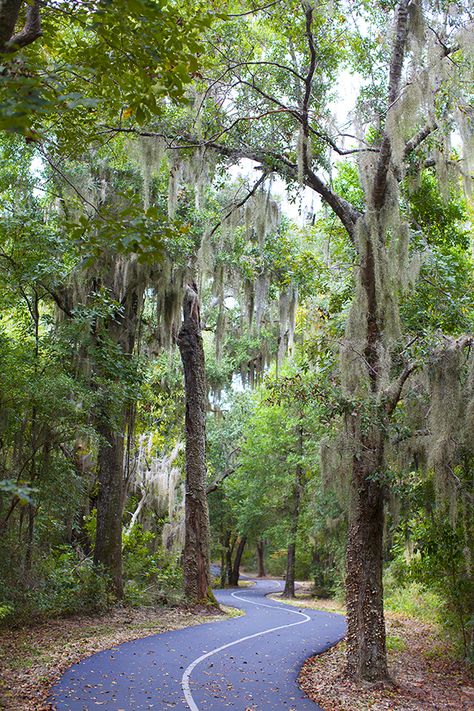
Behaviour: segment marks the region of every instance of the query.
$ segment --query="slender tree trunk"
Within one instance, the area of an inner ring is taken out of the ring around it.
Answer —
[[[285,585],[282,597],[291,599],[295,597],[295,578],[296,544],[302,491],[303,487],[303,472],[301,460],[297,467],[293,490],[293,504],[291,514],[291,518],[287,556],[287,563]],[[300,423],[298,430],[298,454],[301,459],[303,453],[303,429]]]
[[[220,587],[223,588],[225,587],[226,578],[225,559],[225,549],[222,549],[221,553],[220,570]]]
[[[34,532],[36,511],[33,503],[28,503],[28,524],[25,557],[25,578],[27,585],[31,585],[32,581],[33,554],[34,540]],[[38,293],[33,289],[30,302],[30,312],[33,320],[34,338],[34,378],[37,379],[39,370],[39,348],[40,344],[39,327],[40,320],[39,307],[39,300]],[[38,428],[37,409],[33,404],[31,416],[31,425],[30,440],[31,452],[30,475],[30,483],[34,483],[38,476],[37,455],[38,441],[39,435]]]
[[[94,564],[103,566],[111,577],[114,592],[119,599],[123,596],[122,567],[122,521],[123,499],[123,458],[124,436],[122,430],[118,431],[104,420],[96,424],[98,433],[101,438],[98,454],[98,466],[99,492],[97,504],[97,520],[96,539],[94,551]]]
[[[370,681],[387,679],[386,642],[383,603],[383,587],[382,583],[383,555],[384,497],[382,486],[373,477],[379,472],[382,459],[382,435],[376,434],[377,443],[364,442],[366,454],[354,461],[350,508],[350,517],[347,556],[346,598],[348,627],[347,642],[347,669],[350,676]]]
[[[298,523],[301,493],[299,483],[297,482],[294,495],[294,504],[290,528],[288,548],[287,551],[287,563],[286,570],[285,585],[282,597],[291,599],[295,597],[295,573],[296,551],[296,542],[298,527]]]
[[[220,583],[222,588],[224,588],[228,579],[228,573],[227,575],[228,567],[228,555],[230,546],[231,531],[226,531],[224,536],[223,547],[221,557],[221,568]]]
[[[197,286],[187,287],[183,303],[183,322],[177,339],[184,370],[186,411],[185,418],[186,446],[185,450],[186,468],[185,503],[185,541],[183,557],[185,595],[191,602],[216,602],[211,590],[209,547],[210,539],[208,505],[206,489],[206,422],[206,392],[204,350],[202,341]]]
[[[230,535],[227,543],[225,556],[226,562],[225,579],[228,585],[231,585],[232,575],[232,558],[235,545],[237,541],[237,537],[232,538],[232,536]]]
[[[265,543],[263,539],[258,540],[256,545],[257,549],[258,563],[258,577],[261,578],[266,576],[265,565],[265,559],[264,561],[265,553]]]
[[[324,590],[324,585],[323,570],[321,558],[317,545],[314,545],[312,553],[312,571],[314,590],[314,595],[317,597],[321,597]]]
[[[296,546],[294,542],[290,542],[288,546],[287,553],[287,563],[286,570],[285,585],[282,597],[292,599],[295,597],[295,568]]]
[[[232,568],[231,576],[228,583],[232,586],[238,586],[239,579],[240,575],[240,567],[241,561],[245,546],[247,541],[246,536],[242,536],[239,541],[237,547],[235,556]]]
[[[25,581],[28,587],[31,585],[33,555],[34,535],[34,528],[36,511],[33,503],[28,503],[28,519],[27,536],[25,554]]]

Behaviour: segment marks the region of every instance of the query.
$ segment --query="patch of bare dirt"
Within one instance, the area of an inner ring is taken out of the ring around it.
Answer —
[[[102,614],[55,619],[33,626],[9,630],[0,630],[0,708],[9,711],[40,711],[50,708],[46,701],[50,688],[69,666],[92,654],[138,638],[226,618],[236,612],[225,607],[221,613],[203,608],[137,608],[118,608]]]

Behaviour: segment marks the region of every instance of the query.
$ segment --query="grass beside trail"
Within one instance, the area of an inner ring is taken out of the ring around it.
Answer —
[[[221,606],[221,613],[203,608],[117,608],[99,615],[84,615],[52,620],[28,627],[0,630],[0,709],[11,711],[38,711],[49,708],[45,701],[51,687],[69,666],[92,654],[131,640],[199,624],[227,619],[242,614],[237,609]]]

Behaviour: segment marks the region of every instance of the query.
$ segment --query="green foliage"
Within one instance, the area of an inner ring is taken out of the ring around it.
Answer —
[[[182,102],[185,89],[198,69],[197,57],[201,50],[202,31],[210,25],[213,15],[206,6],[198,4],[172,5],[160,0],[125,0],[119,4],[89,0],[80,3],[47,4],[41,9],[43,37],[21,52],[5,57],[0,77],[0,95],[2,106],[0,129],[21,132],[31,140],[37,140],[48,119],[54,121],[57,134],[64,145],[74,146],[73,133],[76,140],[75,150],[82,148],[97,121],[98,114],[111,121],[120,121],[129,116],[141,123],[151,116],[160,114],[166,97]]]
[[[13,616],[14,610],[14,606],[11,604],[0,604],[0,624],[1,624],[3,620],[7,620]]]
[[[328,490],[320,475],[319,444],[345,416],[355,414],[364,432],[385,423],[385,402],[350,400],[341,390],[337,368],[360,259],[338,217],[326,205],[300,227],[283,215],[280,225],[262,241],[255,224],[263,214],[250,215],[249,225],[230,229],[224,216],[247,192],[247,177],[228,180],[229,161],[252,154],[269,174],[278,174],[295,209],[301,188],[296,176],[302,97],[309,60],[307,22],[298,0],[261,10],[231,3],[229,16],[218,15],[219,4],[143,0],[41,2],[43,35],[29,47],[1,57],[0,78],[0,477],[1,575],[0,618],[68,614],[111,605],[107,578],[92,566],[90,555],[96,541],[98,451],[106,442],[97,435],[98,424],[108,424],[126,440],[127,477],[133,470],[137,436],[150,433],[159,451],[182,439],[185,402],[179,354],[164,352],[158,313],[179,306],[182,281],[190,278],[204,234],[220,223],[208,238],[214,253],[195,281],[203,280],[202,305],[207,376],[212,410],[208,418],[208,483],[222,480],[210,499],[214,553],[225,552],[226,534],[249,536],[247,561],[252,561],[254,542],[264,536],[269,572],[283,574],[292,521],[297,478],[301,491],[297,545],[297,576],[313,578],[318,596],[338,593],[343,577],[348,502]],[[393,349],[391,379],[410,355],[425,363],[435,336],[473,331],[474,285],[468,209],[453,179],[441,190],[431,170],[421,170],[419,186],[412,190],[413,173],[439,138],[428,137],[401,172],[401,209],[412,229],[410,257],[422,256],[421,274],[414,288],[400,295],[404,335],[417,342],[408,348],[404,338]],[[349,136],[334,134],[349,156],[332,166],[334,126],[329,118],[342,72],[356,72],[361,89],[358,110],[369,151],[380,146],[386,109],[387,14],[394,2],[350,8],[311,5],[315,63],[309,110],[312,170],[358,211],[365,210],[365,197]],[[442,513],[429,477],[419,461],[411,473],[395,467],[370,475],[402,499],[402,534],[387,533],[387,608],[432,619],[439,614],[467,643],[473,582],[464,559],[470,509],[465,499],[458,524]],[[179,599],[182,583],[179,558],[161,547],[162,520],[150,509],[123,541],[126,604],[138,605]],[[193,139],[223,149],[202,207],[195,185],[180,185],[175,217],[167,216],[169,179],[179,160],[194,161]],[[272,367],[280,337],[278,298],[289,289],[298,289],[296,347],[290,363]],[[416,409],[422,419],[429,405],[405,390],[386,434],[396,444],[409,438],[408,411]],[[133,338],[124,346],[126,299],[117,283],[130,266],[137,267],[137,323]],[[135,134],[142,130],[173,145],[160,164],[146,166]],[[253,284],[264,274],[269,298],[262,328],[247,322]],[[437,135],[447,130],[449,93],[440,88]],[[216,335],[226,313],[221,358],[216,355]],[[453,472],[463,493],[470,485],[470,470],[463,475]],[[353,19],[363,20],[363,37]],[[249,381],[258,388],[241,393]],[[417,115],[408,131],[419,129]]]
[[[384,605],[387,610],[431,623],[440,621],[440,596],[421,583],[417,582],[407,582],[403,585],[395,578],[390,579],[390,572],[384,577],[384,586],[385,592]]]
[[[1,601],[4,624],[25,622],[30,618],[46,618],[90,611],[103,611],[114,602],[110,594],[107,577],[94,567],[90,558],[79,558],[72,548],[63,545],[54,549],[38,563],[37,572],[38,577],[35,585],[28,588],[22,587],[4,588],[3,593],[6,597],[6,601]]]
[[[32,502],[32,495],[35,491],[35,489],[29,486],[23,485],[19,482],[9,479],[11,480],[0,480],[0,494],[4,494],[16,497],[24,504]]]
[[[173,602],[179,600],[182,588],[182,570],[175,555],[164,550],[158,542],[156,533],[145,530],[137,523],[128,535],[124,537],[123,547],[124,555],[125,602],[133,606],[156,603]]]
[[[401,550],[399,554],[399,576],[422,586],[423,596],[429,595],[424,600],[435,599],[440,600],[439,617],[446,629],[468,658],[472,658],[471,631],[473,615],[474,585],[466,558],[466,540],[461,521],[453,525],[442,511],[438,511],[435,515],[430,517],[420,516],[411,520],[408,525],[412,553],[404,565],[400,563]],[[395,550],[404,548],[403,539],[407,534],[406,528],[398,540]],[[407,596],[403,595],[402,600]]]
[[[407,644],[405,640],[397,636],[391,635],[387,635],[386,642],[387,650],[392,651],[397,651],[395,652],[404,651],[406,648]]]
[[[465,201],[460,194],[458,186],[452,186],[448,199],[441,194],[435,177],[425,170],[421,176],[421,186],[410,196],[410,207],[416,229],[413,250],[421,250],[422,256],[421,272],[414,291],[403,301],[401,313],[408,329],[414,333],[428,333],[438,329],[447,334],[455,335],[472,330],[474,309],[474,274],[468,217]]]

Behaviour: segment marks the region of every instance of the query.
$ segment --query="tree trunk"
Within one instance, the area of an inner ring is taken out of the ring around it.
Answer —
[[[298,479],[295,486],[293,514],[291,520],[289,540],[287,552],[287,563],[286,570],[285,585],[282,597],[292,599],[295,597],[295,573],[296,551],[296,540],[297,536],[300,501],[301,494],[299,481]]]
[[[229,535],[226,548],[225,557],[226,562],[225,567],[225,579],[228,585],[232,584],[231,583],[232,577],[232,557],[235,546],[237,540],[237,536],[233,537]]]
[[[258,566],[258,577],[261,578],[266,576],[264,555],[265,553],[265,543],[262,539],[257,541],[256,548],[257,546]]]
[[[295,597],[295,560],[296,546],[294,542],[290,542],[288,546],[287,555],[287,565],[286,570],[285,585],[282,597],[286,598],[291,599]]]
[[[28,523],[25,556],[25,582],[28,587],[31,585],[33,553],[34,538],[35,508],[33,504],[29,503],[27,508],[28,512]]]
[[[221,556],[221,564],[220,583],[222,588],[224,588],[228,579],[229,559],[230,541],[231,535],[231,531],[226,531],[224,536],[223,545]]]
[[[225,554],[225,549],[222,549],[221,553],[220,570],[220,587],[224,589],[226,581]]]
[[[301,498],[303,486],[303,472],[301,460],[297,466],[293,490],[293,504],[291,514],[291,518],[287,556],[287,563],[285,585],[282,597],[291,599],[295,597],[295,573],[296,551],[296,543],[298,528]],[[303,453],[303,429],[300,423],[298,430],[298,454],[301,459]]]
[[[0,4],[0,52],[4,53],[7,49],[7,44],[13,35],[17,23],[20,10],[23,0],[3,0]]]
[[[371,681],[387,679],[386,643],[383,604],[383,589],[382,580],[383,558],[384,498],[383,487],[376,480],[376,476],[381,470],[383,455],[383,434],[376,432],[370,441],[366,436],[361,443],[364,454],[358,458],[354,458],[351,492],[349,530],[347,552],[346,598],[348,630],[347,639],[347,671],[351,677]]]
[[[96,538],[94,552],[94,564],[103,566],[111,578],[114,593],[120,599],[123,595],[122,568],[122,520],[123,498],[123,455],[124,437],[123,432],[116,429],[103,419],[96,425],[98,434],[101,438],[98,453],[98,466],[99,492],[97,506],[97,519]]]
[[[366,404],[378,406],[378,412],[372,416],[370,425],[363,419],[363,415],[356,410],[346,418],[347,433],[352,442],[353,452],[350,491],[349,526],[346,567],[346,597],[348,632],[347,637],[347,673],[358,680],[383,681],[387,679],[386,636],[384,619],[382,574],[383,567],[384,491],[379,479],[384,467],[384,438],[390,413],[380,400],[381,382],[389,374],[381,357],[387,347],[384,334],[385,314],[379,303],[379,296],[377,288],[377,265],[378,253],[374,248],[375,242],[379,251],[386,242],[386,236],[380,231],[376,235],[370,225],[361,248],[360,282],[365,294],[367,306],[364,357],[368,390]],[[379,187],[376,181],[374,190]]]
[[[186,410],[185,421],[186,445],[185,449],[186,471],[185,500],[185,541],[183,557],[185,595],[191,602],[216,602],[211,590],[209,547],[209,519],[206,486],[206,422],[206,394],[204,353],[202,340],[197,286],[187,287],[183,303],[183,322],[177,339],[184,370]]]
[[[114,405],[106,398],[102,403],[101,410],[96,420],[96,428],[100,438],[98,453],[98,468],[99,490],[97,505],[97,517],[96,540],[94,551],[94,564],[103,566],[111,578],[114,592],[119,599],[123,596],[122,565],[122,523],[124,500],[124,450],[129,408],[129,403],[121,404],[119,412],[114,412]],[[122,356],[132,356],[135,346],[139,317],[143,302],[143,289],[140,285],[138,274],[134,271],[135,277],[123,287],[125,293],[121,298],[121,310],[107,320],[105,327],[108,338],[119,347]],[[96,343],[100,345],[100,335],[94,328],[93,335]],[[102,375],[107,378],[116,377],[106,371]],[[96,363],[99,374],[102,366]]]
[[[232,567],[231,576],[228,583],[232,586],[238,586],[239,579],[240,575],[240,568],[241,560],[246,543],[246,537],[244,536],[239,539],[234,560]]]

